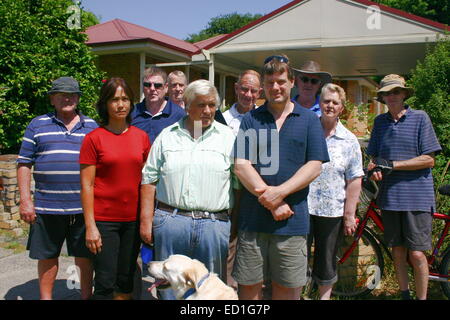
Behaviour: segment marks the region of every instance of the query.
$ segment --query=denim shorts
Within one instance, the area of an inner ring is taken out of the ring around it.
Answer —
[[[221,279],[225,281],[226,275],[226,267],[230,233],[230,221],[222,221],[214,218],[208,219],[196,219],[189,217],[176,214],[175,209],[172,213],[160,209],[156,209],[154,214],[153,223],[153,232],[155,261],[161,261],[166,259],[173,254],[181,254],[200,261],[205,264],[206,268],[211,272],[218,274]],[[165,299],[174,299],[174,295],[165,293],[171,290],[164,290],[161,295]]]
[[[232,276],[240,285],[252,285],[260,283],[264,281],[265,275],[273,281],[282,286],[290,288],[296,288],[304,286],[307,280],[307,243],[306,236],[289,236],[243,231],[239,231],[236,256]]]

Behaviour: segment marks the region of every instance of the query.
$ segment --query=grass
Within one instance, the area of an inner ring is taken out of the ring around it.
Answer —
[[[20,236],[16,236],[12,231],[4,230],[0,230],[0,248],[8,249],[9,250],[13,250],[15,254],[23,252],[26,250],[26,246],[22,243],[22,239],[27,237],[27,231],[23,231],[25,232]]]

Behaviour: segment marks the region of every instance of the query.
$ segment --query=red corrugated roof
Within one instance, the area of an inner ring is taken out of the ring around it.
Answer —
[[[194,43],[194,45],[201,49],[205,48],[205,47],[214,42],[216,42],[222,39],[228,35],[226,34],[222,34],[217,36],[216,36],[200,41]]]
[[[148,41],[191,55],[198,53],[202,49],[209,49],[217,45],[278,14],[305,0],[294,0],[287,4],[235,31],[231,33],[217,36],[193,44],[135,24],[130,23],[120,19],[115,19],[104,23],[89,27],[86,31],[89,39],[86,43],[89,45],[109,44],[118,42],[143,41]],[[367,0],[352,0],[367,6],[375,5],[380,7],[381,11],[387,12],[436,28],[443,30],[450,30],[446,25],[393,8]]]
[[[92,45],[110,44],[118,42],[141,41],[150,41],[159,45],[189,54],[191,55],[199,51],[199,47],[187,42],[147,28],[119,19],[115,19],[110,21],[96,25],[87,28],[86,33],[88,36],[88,40],[85,44]]]
[[[400,16],[408,19],[414,21],[436,28],[443,30],[450,30],[448,26],[431,20],[408,13],[401,10],[392,8],[381,4],[366,0],[352,0],[355,2],[368,6],[374,5],[379,7],[381,11],[388,12],[392,14]],[[259,24],[275,15],[276,15],[300,3],[305,0],[295,0],[273,11],[250,23],[245,26],[230,33],[221,38],[211,42],[202,49],[209,49],[247,30],[254,26]]]

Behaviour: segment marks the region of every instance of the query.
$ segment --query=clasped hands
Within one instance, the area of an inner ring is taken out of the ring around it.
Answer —
[[[279,221],[285,220],[291,217],[294,213],[288,204],[283,200],[287,195],[283,191],[282,187],[278,186],[266,186],[266,187],[254,189],[259,194],[258,201],[267,209],[271,211],[274,220]]]

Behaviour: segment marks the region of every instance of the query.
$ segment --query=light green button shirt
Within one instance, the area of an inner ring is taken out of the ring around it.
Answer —
[[[142,171],[142,184],[156,183],[156,196],[158,200],[174,207],[186,210],[200,210],[214,212],[228,209],[232,207],[233,203],[232,187],[235,182],[232,171],[232,153],[235,137],[231,129],[215,121],[197,140],[193,139],[184,125],[185,117],[178,122],[164,129],[158,136],[153,143],[146,163]]]

